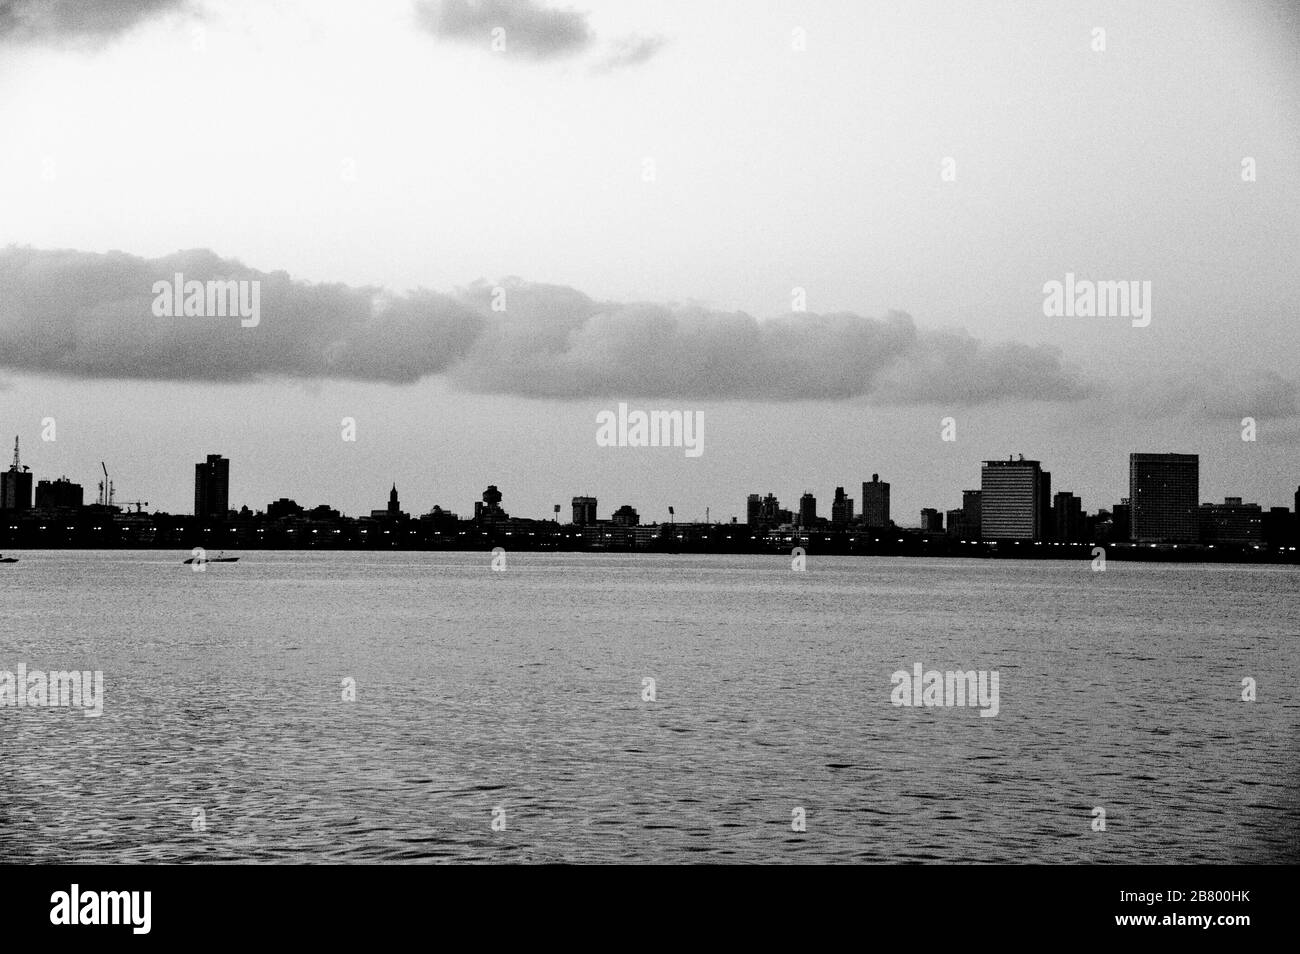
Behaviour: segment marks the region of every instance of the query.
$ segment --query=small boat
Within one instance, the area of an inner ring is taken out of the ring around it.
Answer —
[[[214,563],[229,563],[238,562],[239,557],[226,557],[222,554],[215,557],[198,558],[192,557],[183,561],[183,565]]]
[[[0,564],[7,564],[14,563],[18,562],[18,558],[7,558],[0,554]]]

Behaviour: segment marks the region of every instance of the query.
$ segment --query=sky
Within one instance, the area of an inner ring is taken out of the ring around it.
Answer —
[[[1125,497],[1130,451],[1199,452],[1202,501],[1236,497],[1288,506],[1300,481],[1300,151],[1300,23],[1288,3],[676,2],[543,3],[538,0],[379,0],[367,3],[115,0],[87,7],[72,0],[0,0],[0,436],[17,435],[38,478],[66,475],[92,489],[105,460],[121,498],[180,513],[192,508],[193,464],[211,452],[231,457],[231,503],[260,509],[281,495],[357,513],[384,506],[393,481],[408,512],[439,506],[466,514],[489,482],[514,514],[543,517],[578,493],[598,496],[601,517],[629,502],[647,519],[742,518],[746,494],[775,492],[788,507],[810,489],[826,512],[836,485],[855,497],[873,472],[892,482],[894,519],[915,526],[921,507],[956,508],[984,459],[1024,453],[1093,511]],[[261,322],[154,315],[154,283],[175,274],[261,282]],[[596,414],[618,405],[703,413],[705,451],[597,446]],[[1151,319],[1044,315],[1044,284],[1067,277],[1150,283]],[[342,441],[342,419],[356,420],[356,441]],[[1244,417],[1256,420],[1256,440],[1241,440]]]

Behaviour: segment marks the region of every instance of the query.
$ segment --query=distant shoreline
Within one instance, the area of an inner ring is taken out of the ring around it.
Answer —
[[[280,541],[268,545],[210,541],[148,544],[137,541],[96,544],[84,541],[40,546],[20,546],[8,543],[0,547],[0,554],[14,555],[64,551],[139,551],[176,553],[178,563],[192,555],[193,548],[202,547],[210,557],[222,552],[229,556],[265,552],[489,552],[499,547],[508,552],[671,555],[746,554],[793,558],[796,546],[808,557],[825,556],[1008,560],[1095,561],[1100,546],[1106,561],[1157,563],[1204,563],[1250,565],[1300,565],[1300,552],[1295,548],[1185,544],[1150,545],[1125,542],[1102,544],[1066,543],[1049,541],[954,542],[915,536],[891,544],[803,539],[776,542],[769,539],[725,546],[710,540],[684,541],[675,546],[656,541],[655,546],[599,545],[580,540],[549,538],[522,539],[514,534],[482,534],[476,539],[429,541],[399,545],[286,545]]]

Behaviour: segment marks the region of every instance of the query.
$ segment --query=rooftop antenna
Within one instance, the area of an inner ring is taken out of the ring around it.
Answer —
[[[19,438],[16,434],[15,441],[13,464],[11,468],[14,472],[31,470],[30,468],[23,465],[21,465],[19,451]]]

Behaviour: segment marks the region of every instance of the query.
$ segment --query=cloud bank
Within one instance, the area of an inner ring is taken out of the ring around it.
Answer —
[[[398,295],[379,288],[297,282],[281,271],[262,272],[201,249],[150,260],[116,251],[104,254],[11,247],[0,252],[0,369],[83,378],[235,382],[278,377],[407,383],[442,374],[461,389],[538,398],[655,398],[774,401],[869,399],[877,403],[973,405],[1008,399],[1074,401],[1095,389],[1052,348],[1014,343],[987,343],[965,334],[924,332],[903,312],[872,319],[852,314],[794,314],[768,320],[693,306],[599,302],[572,288],[507,279],[498,285],[479,282],[447,294],[422,289]],[[178,271],[188,281],[259,280],[262,322],[246,329],[236,317],[157,317],[152,310],[155,282],[171,282]]]
[[[589,22],[588,14],[571,8],[550,7],[537,0],[414,0],[417,24],[437,38],[510,54],[515,53],[536,61],[556,60],[583,54],[595,45],[597,37]],[[667,42],[664,37],[631,35],[614,42],[609,51],[593,68],[599,72],[642,64],[651,59]]]
[[[1192,373],[1176,377],[1164,377],[1139,383],[1135,388],[1136,404],[1150,408],[1156,415],[1167,415],[1190,409],[1216,419],[1237,420],[1247,417],[1262,419],[1287,418],[1300,415],[1300,384],[1286,379],[1273,370],[1261,370],[1240,379],[1224,368],[1201,366]]]
[[[160,14],[188,6],[189,0],[0,0],[0,40],[24,43],[54,43],[84,41],[103,41],[123,33],[145,20]]]
[[[418,23],[439,38],[481,45],[488,50],[495,29],[504,30],[505,51],[520,53],[539,60],[558,58],[584,52],[595,39],[587,21],[587,14],[570,9],[552,9],[530,0],[418,0],[415,5]]]

